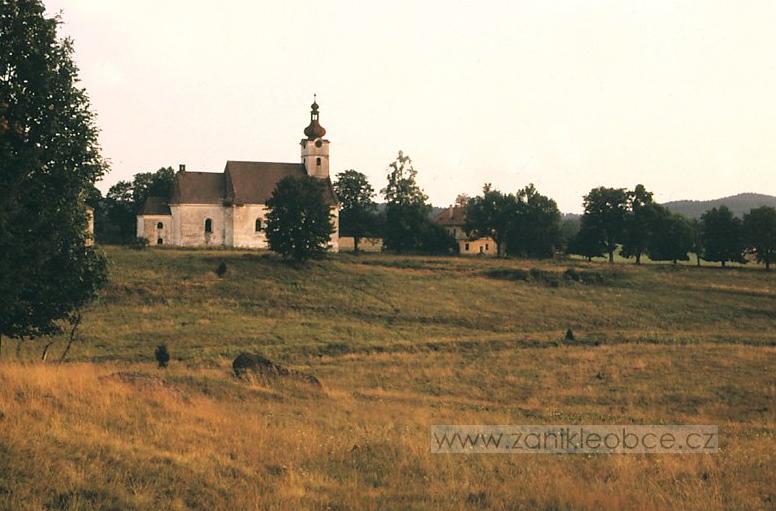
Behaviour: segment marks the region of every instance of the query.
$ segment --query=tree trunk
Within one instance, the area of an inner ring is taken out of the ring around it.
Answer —
[[[673,265],[677,265],[678,263],[677,259],[674,259],[673,261]]]
[[[611,248],[608,252],[608,259],[610,264],[613,264],[614,262],[614,250],[612,249]]]
[[[20,337],[17,343],[15,355],[18,360],[20,358],[21,348],[22,345],[24,341],[24,337]]]
[[[770,261],[767,259],[766,258],[765,265],[765,269],[766,271],[770,271]],[[1,343],[0,346],[1,348]]]
[[[636,256],[636,264],[639,265],[641,264],[641,253],[637,253]]]
[[[44,349],[41,356],[41,360],[42,362],[46,362],[48,354],[50,348],[56,341],[56,339],[47,343],[44,347]]]
[[[701,262],[700,254],[698,253],[696,253],[696,264],[698,268],[699,266],[700,268],[701,264],[700,260]]]
[[[724,268],[726,267],[726,261],[722,260],[721,263],[721,267]]]
[[[359,247],[360,243],[360,237],[358,236],[354,236],[354,255],[358,255],[360,251]]]
[[[81,321],[81,316],[80,312],[77,312],[75,318],[73,318],[71,331],[70,332],[68,342],[64,350],[59,359],[59,363],[63,363],[74,341],[75,337],[76,331]]]

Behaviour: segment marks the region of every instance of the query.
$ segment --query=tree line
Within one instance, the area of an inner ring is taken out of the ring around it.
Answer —
[[[634,259],[638,265],[644,255],[655,261],[688,261],[690,252],[695,254],[697,266],[703,260],[720,263],[724,267],[728,262],[747,263],[747,255],[751,255],[768,270],[776,258],[776,208],[765,206],[752,209],[739,220],[725,205],[707,211],[697,220],[691,220],[654,202],[652,192],[647,191],[643,185],[638,185],[633,189],[597,187],[591,190],[584,198],[584,213],[581,218],[579,230],[569,243],[567,252],[587,257],[589,261],[594,257],[606,256],[611,263],[618,249],[621,257]]]

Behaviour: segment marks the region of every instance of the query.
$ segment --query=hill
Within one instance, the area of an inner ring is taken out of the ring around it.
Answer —
[[[203,509],[461,509],[618,510],[623,509],[756,510],[771,506],[775,416],[771,369],[776,363],[774,320],[776,276],[760,270],[595,264],[576,261],[535,261],[341,254],[303,267],[286,266],[271,254],[244,251],[162,249],[138,251],[108,247],[111,281],[98,302],[85,311],[81,336],[67,365],[37,363],[43,343],[24,341],[18,359],[5,339],[0,364],[0,509],[29,510],[58,509]],[[432,455],[428,428],[434,424],[634,424],[718,424],[724,449],[717,455]],[[283,385],[245,384],[232,376],[231,361],[241,351],[258,352],[285,366],[315,375],[323,384],[323,394]],[[173,357],[167,370],[155,367],[153,349],[164,342]],[[576,345],[559,342],[569,326],[576,332]],[[223,260],[229,268],[222,279],[213,272]]]
[[[776,196],[753,193],[744,193],[718,199],[702,201],[688,200],[671,201],[663,204],[667,208],[675,213],[679,213],[689,218],[699,218],[705,212],[713,208],[723,205],[727,206],[735,215],[741,217],[752,209],[762,206],[767,206],[776,207]]]

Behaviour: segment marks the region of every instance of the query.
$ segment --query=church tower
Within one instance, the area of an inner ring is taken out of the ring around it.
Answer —
[[[323,138],[327,131],[319,124],[319,106],[314,98],[314,102],[311,106],[311,117],[310,124],[305,128],[304,132],[305,138],[301,140],[301,151],[302,161],[309,176],[325,179],[329,177],[329,141]]]

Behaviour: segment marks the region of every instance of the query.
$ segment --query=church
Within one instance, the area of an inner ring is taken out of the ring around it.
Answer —
[[[137,217],[137,237],[148,239],[150,244],[195,247],[268,248],[265,232],[267,209],[266,202],[272,195],[278,182],[289,176],[311,176],[325,181],[324,201],[330,205],[335,229],[331,237],[329,251],[338,252],[339,227],[338,202],[329,176],[329,140],[324,138],[326,131],[319,122],[319,107],[316,100],[311,106],[310,123],[304,130],[305,137],[301,141],[301,163],[280,163],[245,161],[227,161],[223,173],[187,171],[183,164],[175,175],[171,197],[149,197]]]

